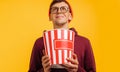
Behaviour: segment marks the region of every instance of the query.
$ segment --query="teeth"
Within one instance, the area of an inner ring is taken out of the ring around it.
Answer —
[[[55,18],[62,18],[62,16],[58,16]]]

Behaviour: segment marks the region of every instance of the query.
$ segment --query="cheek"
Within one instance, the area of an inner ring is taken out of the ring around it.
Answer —
[[[50,20],[54,20],[55,18],[55,16],[51,15],[50,16]]]
[[[67,14],[65,15],[64,15],[66,19],[69,19],[69,15]]]
[[[64,15],[68,20],[69,16],[69,13],[67,13],[65,14]]]

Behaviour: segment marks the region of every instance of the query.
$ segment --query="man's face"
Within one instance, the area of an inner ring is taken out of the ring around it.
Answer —
[[[68,21],[72,19],[71,13],[69,12],[69,8],[67,4],[64,2],[59,2],[61,3],[57,3],[52,6],[51,9],[50,19],[54,24],[61,25],[68,23]]]

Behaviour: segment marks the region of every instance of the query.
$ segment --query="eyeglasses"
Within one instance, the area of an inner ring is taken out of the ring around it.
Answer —
[[[68,7],[64,6],[60,7],[61,8],[57,7],[52,7],[50,11],[52,14],[58,13],[58,12],[60,8],[60,13],[65,13],[70,9]]]

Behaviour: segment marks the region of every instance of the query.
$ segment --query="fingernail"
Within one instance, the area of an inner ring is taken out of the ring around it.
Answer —
[[[65,58],[68,60],[70,58]]]

